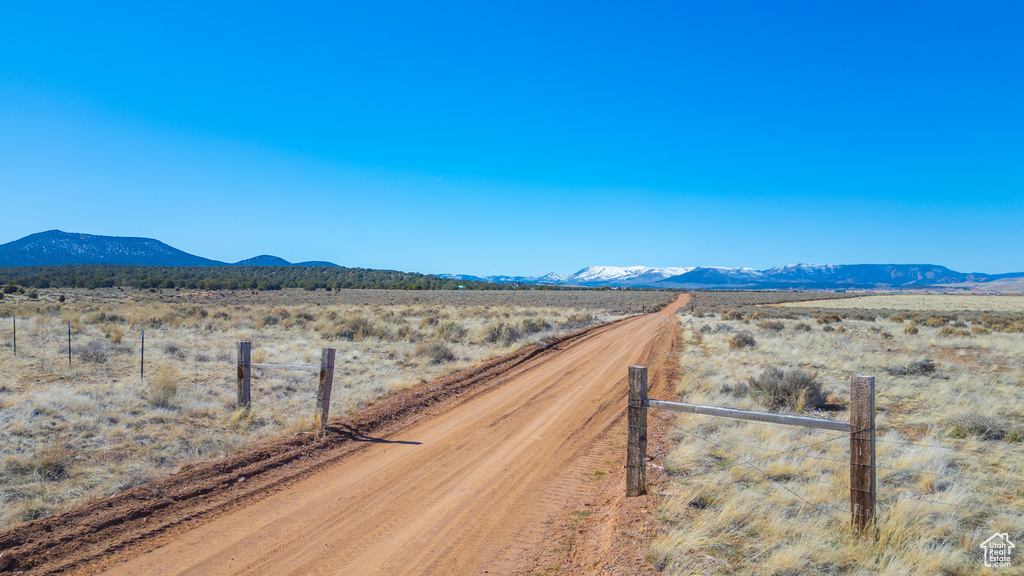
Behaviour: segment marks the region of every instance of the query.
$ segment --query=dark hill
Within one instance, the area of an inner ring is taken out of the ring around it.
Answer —
[[[0,266],[9,267],[95,264],[161,266],[223,266],[225,263],[196,256],[177,249],[157,240],[146,238],[101,236],[52,230],[31,235],[0,246]]]
[[[146,238],[105,236],[51,230],[30,235],[0,246],[0,267],[58,266],[67,265],[116,265],[189,267],[206,266],[261,266],[336,267],[332,262],[312,261],[294,264],[273,255],[262,255],[230,264],[190,254],[154,239]]]

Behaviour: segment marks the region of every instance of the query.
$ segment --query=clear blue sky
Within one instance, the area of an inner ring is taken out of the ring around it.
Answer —
[[[707,265],[765,267],[795,263],[936,263],[964,271],[1024,271],[1024,3],[1014,2],[614,2],[516,2],[322,3],[80,3],[6,2],[0,12],[0,244],[46,229],[155,238],[199,255],[231,262],[265,252],[293,260],[323,259],[346,265],[435,273],[512,274],[570,273],[588,265]]]

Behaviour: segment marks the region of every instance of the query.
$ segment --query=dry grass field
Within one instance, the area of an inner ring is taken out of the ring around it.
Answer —
[[[654,417],[673,419],[672,451],[662,458],[671,483],[660,495],[663,532],[649,552],[649,559],[672,575],[924,574],[969,575],[984,573],[980,544],[996,532],[1005,532],[1019,544],[1024,535],[1024,327],[1017,320],[1024,297],[885,296],[776,305],[729,307],[711,297],[699,298],[697,312],[680,311],[686,342],[679,395],[683,401],[738,408],[798,412],[847,421],[850,376],[859,374],[876,376],[878,495],[877,539],[855,537],[849,529],[849,447],[848,434],[654,411]],[[999,572],[1021,574],[1024,563],[1017,555],[1013,567]]]
[[[1024,313],[1024,295],[969,295],[894,294],[865,296],[831,301],[826,304],[831,308],[857,310],[884,310],[948,312],[1009,312]],[[806,301],[783,304],[790,307],[810,308],[823,306],[821,302]]]
[[[93,290],[40,290],[37,298],[13,294],[0,301],[0,519],[0,527],[46,516],[173,472],[193,462],[226,456],[257,440],[311,429],[321,347],[337,348],[332,416],[360,409],[394,390],[450,373],[555,334],[570,332],[667,303],[673,294],[635,291],[590,291],[410,292],[381,290],[238,292],[143,291],[117,288]],[[253,368],[252,411],[235,410],[235,367],[237,342],[253,341],[252,362],[284,366]],[[141,331],[145,331],[145,378],[139,378]],[[12,326],[17,317],[17,352],[14,356]],[[71,327],[71,362],[68,366],[68,323]]]

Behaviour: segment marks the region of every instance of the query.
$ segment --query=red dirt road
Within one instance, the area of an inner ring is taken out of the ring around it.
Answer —
[[[226,575],[517,574],[526,571],[525,563],[551,549],[550,528],[589,477],[621,467],[627,366],[649,363],[657,340],[673,325],[675,311],[689,299],[684,295],[663,310],[607,326],[520,363],[477,392],[467,394],[398,430],[369,441],[247,505],[236,504],[207,520],[185,523],[166,533],[75,567],[81,571],[114,575],[173,574]]]

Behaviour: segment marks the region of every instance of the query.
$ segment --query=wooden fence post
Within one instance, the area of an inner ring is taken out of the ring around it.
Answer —
[[[323,348],[322,352],[319,385],[317,396],[317,427],[321,433],[324,429],[328,420],[331,395],[333,383],[333,376],[335,360],[335,349],[329,348]]]
[[[628,403],[627,416],[628,428],[626,474],[626,497],[639,496],[647,494],[646,479],[647,417],[647,410],[645,406],[648,393],[647,366],[630,366],[628,370]]]
[[[237,399],[238,407],[248,409],[251,403],[251,342],[247,341],[241,341],[238,347],[237,384]]]
[[[17,341],[16,318],[16,313],[12,313],[13,331],[13,352],[14,356],[17,356]]]
[[[851,381],[850,426],[850,472],[851,526],[855,533],[864,533],[874,525],[876,498],[875,437],[875,378],[867,376],[852,376]]]
[[[69,370],[72,365],[72,353],[71,348],[72,344],[71,329],[71,323],[69,320],[68,325],[68,354]]]

